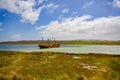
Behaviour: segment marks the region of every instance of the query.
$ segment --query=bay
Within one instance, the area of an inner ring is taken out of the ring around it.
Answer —
[[[0,44],[0,51],[20,51],[31,52],[35,52],[33,51],[38,52],[38,51],[41,52],[61,52],[74,53],[81,54],[82,53],[86,54],[87,53],[98,53],[113,54],[120,54],[120,45],[61,45],[60,48],[55,48],[43,49],[39,49],[38,45],[36,44]]]

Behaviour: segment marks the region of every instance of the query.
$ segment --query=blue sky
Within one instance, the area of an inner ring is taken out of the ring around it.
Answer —
[[[40,40],[42,35],[46,40],[49,36],[49,38],[54,38],[54,37],[59,40],[74,40],[79,39],[79,40],[83,39],[88,40],[120,40],[120,0],[71,0],[0,0],[0,41],[8,41],[27,40]]]

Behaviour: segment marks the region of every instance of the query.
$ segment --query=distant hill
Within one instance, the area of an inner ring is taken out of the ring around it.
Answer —
[[[10,41],[0,42],[0,44],[38,44],[42,41],[38,40],[33,40],[35,41],[31,40],[25,40],[21,41]]]
[[[78,44],[85,45],[92,45],[92,44],[96,45],[100,44],[98,45],[120,45],[120,41],[110,41],[104,40],[106,41],[92,40],[60,40],[62,41],[58,40],[60,41],[56,41],[56,43],[65,44],[73,44],[78,45],[76,44],[80,45]],[[41,40],[24,40],[22,41],[12,41],[0,42],[0,44],[38,44],[43,43]],[[50,41],[50,43],[55,43],[55,41]],[[44,43],[46,43],[49,41],[44,41]]]

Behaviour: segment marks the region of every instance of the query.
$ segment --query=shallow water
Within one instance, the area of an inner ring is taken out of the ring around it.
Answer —
[[[60,48],[55,48],[43,49],[39,49],[38,45],[28,44],[0,44],[0,51],[4,51],[2,50],[7,51],[24,51],[28,52],[37,51],[43,52],[44,51],[59,52],[63,52],[76,53],[80,53],[78,54],[83,53],[100,53],[115,54],[120,54],[120,45],[61,45]]]

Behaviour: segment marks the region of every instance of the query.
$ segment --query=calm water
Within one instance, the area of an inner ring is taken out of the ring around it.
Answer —
[[[24,51],[28,52],[37,51],[42,51],[40,52],[47,51],[58,52],[62,52],[77,53],[101,53],[116,54],[120,54],[120,45],[61,45],[60,48],[55,48],[43,49],[39,49],[38,45],[24,44],[25,45],[21,44],[16,44],[18,45],[14,44],[0,44],[0,51],[4,51],[2,50],[9,51]]]

